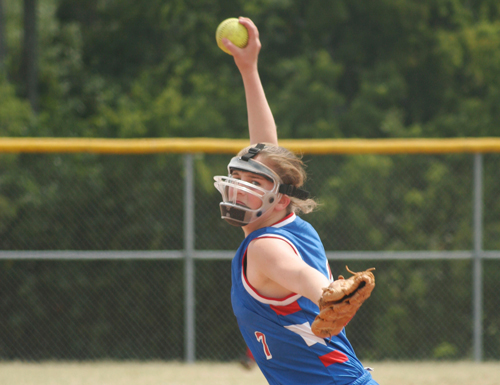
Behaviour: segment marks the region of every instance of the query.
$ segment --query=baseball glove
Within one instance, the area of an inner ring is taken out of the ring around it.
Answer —
[[[371,268],[365,271],[354,273],[346,266],[347,271],[354,275],[346,280],[341,274],[338,279],[342,282],[332,283],[326,288],[323,288],[323,293],[319,301],[319,306],[320,312],[312,324],[311,329],[316,336],[323,338],[329,338],[340,333],[344,327],[353,317],[365,300],[370,296],[375,284],[375,279],[372,271],[376,268]]]

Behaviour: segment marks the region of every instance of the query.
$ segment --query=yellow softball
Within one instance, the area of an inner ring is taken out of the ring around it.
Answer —
[[[220,23],[216,31],[216,42],[220,49],[229,54],[232,55],[225,46],[222,41],[223,38],[227,38],[229,40],[238,47],[243,48],[248,44],[249,35],[248,34],[248,30],[241,24],[239,22],[237,18],[229,18]]]

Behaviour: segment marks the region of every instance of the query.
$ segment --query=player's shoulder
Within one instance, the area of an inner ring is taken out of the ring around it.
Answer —
[[[269,257],[276,254],[287,254],[289,253],[296,254],[296,248],[291,239],[281,234],[271,233],[265,233],[251,241],[248,246],[248,253],[251,254]]]
[[[273,246],[277,244],[280,244],[284,242],[289,242],[289,240],[284,236],[280,234],[272,233],[265,233],[255,238],[250,242],[248,247],[254,250],[268,248]]]

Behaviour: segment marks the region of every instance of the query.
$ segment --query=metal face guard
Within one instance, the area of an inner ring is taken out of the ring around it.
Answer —
[[[244,160],[239,157],[233,157],[228,165],[228,173],[230,176],[233,170],[241,170],[254,173],[262,176],[270,180],[275,183],[280,183],[281,179],[272,169],[261,163],[252,159]]]
[[[221,218],[227,220],[230,224],[238,226],[244,226],[258,219],[265,212],[272,207],[279,201],[280,195],[278,191],[279,187],[279,183],[274,183],[273,189],[269,191],[259,186],[228,176],[214,176],[215,181],[214,185],[222,195],[222,201],[220,204],[221,214]],[[237,203],[238,192],[251,195],[260,199],[261,203],[258,208],[253,209]]]

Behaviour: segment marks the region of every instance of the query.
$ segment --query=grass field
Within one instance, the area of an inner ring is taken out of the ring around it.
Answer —
[[[57,362],[35,363],[0,363],[0,384],[5,385],[267,385],[266,381],[257,367],[248,371],[237,363],[198,363],[194,364],[155,362],[146,363],[132,362],[63,363]],[[460,361],[458,362],[434,362],[402,363],[380,362],[365,364],[374,367],[373,377],[382,385],[500,385],[500,362],[478,363]]]

